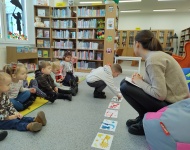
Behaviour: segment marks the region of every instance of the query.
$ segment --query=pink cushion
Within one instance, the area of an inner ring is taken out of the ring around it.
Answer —
[[[177,142],[177,150],[190,150],[190,143],[181,143]]]

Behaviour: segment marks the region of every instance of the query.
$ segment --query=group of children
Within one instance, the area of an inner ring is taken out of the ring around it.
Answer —
[[[35,118],[29,117],[24,117],[18,112],[25,109],[32,104],[36,96],[41,96],[48,100],[52,103],[57,99],[66,99],[70,101],[72,100],[72,95],[76,95],[78,91],[78,77],[74,76],[73,64],[71,52],[66,52],[62,64],[58,59],[53,62],[43,61],[39,63],[39,69],[35,71],[35,79],[31,80],[32,85],[31,83],[28,87],[27,83],[23,82],[27,77],[27,70],[25,66],[21,64],[12,63],[4,66],[3,71],[5,72],[0,72],[0,129],[6,130],[7,129],[15,129],[19,131],[29,131],[33,132],[40,131],[45,124],[46,126],[46,120],[44,112],[39,112]],[[106,65],[106,66],[95,69],[87,76],[86,80],[88,85],[95,88],[94,93],[94,98],[106,98],[105,92],[102,91],[107,85],[120,99],[121,97],[120,91],[114,85],[113,77],[117,77],[122,72],[121,65],[115,64],[111,66]],[[2,131],[0,134],[0,140],[4,139],[7,135],[7,131]],[[23,87],[25,84],[25,88]]]

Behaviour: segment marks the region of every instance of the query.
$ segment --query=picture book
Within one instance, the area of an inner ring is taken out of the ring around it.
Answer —
[[[50,41],[45,41],[44,39],[44,47],[49,48],[50,48]]]
[[[130,83],[140,88],[140,87],[131,81],[133,80],[129,77],[125,77],[125,80]]]
[[[42,50],[38,50],[38,57],[42,57]]]
[[[50,27],[50,25],[49,21],[44,21],[45,28],[46,27]]]
[[[43,50],[43,56],[44,58],[48,58],[49,57],[49,53],[48,50]]]
[[[111,103],[109,104],[108,108],[113,109],[120,109],[120,103],[109,102]]]
[[[44,41],[39,39],[37,39],[37,47],[44,47]]]
[[[118,116],[118,110],[115,110],[107,109],[104,116],[106,117],[113,118],[117,118]]]
[[[37,49],[33,47],[29,47],[28,50],[28,52],[35,53],[37,53]]]
[[[111,100],[111,101],[116,102],[122,102],[122,98],[120,99],[119,100],[117,96],[114,96]]]
[[[91,146],[92,147],[106,150],[110,150],[113,139],[113,135],[101,133],[98,132]]]
[[[41,29],[37,29],[37,37],[43,37],[43,30]]]
[[[17,53],[27,53],[28,52],[28,48],[26,47],[17,47]]]
[[[104,119],[104,120],[101,125],[100,128],[100,129],[109,131],[113,131],[113,133],[116,129],[117,124],[118,122],[117,121]]]
[[[49,30],[44,30],[44,37],[49,38]]]
[[[45,17],[45,9],[37,9],[37,15],[40,16]]]

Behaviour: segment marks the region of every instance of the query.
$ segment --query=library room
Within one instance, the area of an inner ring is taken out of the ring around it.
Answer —
[[[0,0],[0,130],[0,150],[100,150],[190,150],[190,138],[189,134],[190,126],[190,11],[190,0],[184,0]]]

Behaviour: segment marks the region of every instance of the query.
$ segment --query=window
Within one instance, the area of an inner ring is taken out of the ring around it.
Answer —
[[[2,21],[3,15],[1,11],[0,12],[0,39],[2,39]],[[2,10],[3,6],[3,4],[1,0],[0,2],[0,10]]]

